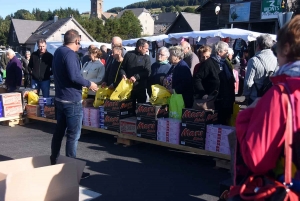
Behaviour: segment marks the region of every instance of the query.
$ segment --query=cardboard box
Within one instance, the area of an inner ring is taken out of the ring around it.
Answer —
[[[39,117],[41,116],[40,106],[38,105],[26,105],[25,108],[27,115]]]
[[[4,117],[3,110],[2,106],[1,105],[0,103],[0,117]]]
[[[82,101],[82,105],[85,109],[85,107],[93,107],[94,99],[87,98],[89,99],[85,99]]]
[[[205,139],[206,135],[205,131],[205,127],[199,126],[198,126],[191,124],[182,123],[180,131],[181,131],[180,136],[180,143],[181,145],[193,147],[201,149],[205,149]]]
[[[104,110],[107,114],[107,112],[112,113],[116,113],[116,115],[123,116],[127,116],[128,118],[128,115],[132,115],[134,111],[133,104],[132,100],[130,100],[116,101],[110,100],[106,99],[104,105]]]
[[[33,157],[0,162],[0,193],[2,200],[13,201],[50,200],[58,200],[79,201],[79,184],[83,170],[86,162],[63,156],[59,156],[57,165],[50,165],[50,156],[36,156],[38,157]]]
[[[50,97],[49,98],[45,98],[41,97],[43,98],[39,98],[38,102],[39,104],[43,104],[49,106],[54,105],[54,98]]]
[[[182,111],[182,123],[194,124],[195,125],[200,125],[200,124],[205,127],[208,124],[213,124],[217,122],[218,118],[218,114],[215,112],[211,110],[198,110],[186,108],[185,107]]]
[[[136,121],[137,121],[136,117],[129,117],[131,118],[127,118],[119,120],[120,126],[120,133],[125,134],[134,135],[135,137],[137,133],[136,126]]]
[[[86,126],[98,128],[99,126],[99,122],[95,122],[87,121],[83,120],[83,126]]]
[[[157,135],[157,140],[159,141],[166,142],[174,144],[179,144],[180,138],[180,129],[181,121],[176,119],[166,118],[160,118],[159,120],[158,118]]]
[[[119,122],[120,118],[116,113],[108,113],[104,115],[104,129],[113,131],[120,132],[120,126]]]
[[[206,150],[214,152],[222,153],[223,154],[230,155],[230,148],[221,146],[212,145],[208,145],[207,147],[206,145]]]
[[[143,104],[139,103],[138,102],[136,111],[137,109],[136,115],[137,119],[141,120],[142,118],[152,120],[156,120],[159,118],[168,118],[169,116],[169,114],[168,105],[156,106],[147,103]]]
[[[4,94],[0,94],[0,101],[2,102],[2,106],[13,105],[22,105],[22,102],[21,93],[2,93]]]
[[[153,120],[147,120],[143,119],[141,120],[137,120],[137,124],[136,122],[137,128],[137,137],[139,137],[153,140],[157,140],[157,121]]]
[[[7,105],[3,106],[3,116],[6,117],[20,116],[23,112],[23,109],[22,104],[18,104],[16,105]]]
[[[51,106],[45,105],[43,110],[41,110],[41,116],[45,118],[52,119],[56,119],[55,112],[55,106]]]
[[[83,114],[84,118],[90,118],[99,119],[99,110],[97,108],[91,107],[86,107],[84,108],[83,109]]]

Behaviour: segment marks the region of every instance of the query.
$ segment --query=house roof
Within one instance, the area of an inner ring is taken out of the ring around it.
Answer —
[[[118,15],[114,13],[104,12],[102,13],[103,17],[101,18],[105,17],[103,18],[108,19],[112,17],[116,17]]]
[[[169,31],[174,25],[175,24],[177,23],[180,18],[184,18],[184,19],[186,22],[190,27],[192,31],[200,31],[200,15],[198,14],[183,12],[182,11],[173,23],[169,28],[166,33],[169,33]]]
[[[143,8],[136,8],[132,9],[126,9],[122,10],[119,14],[118,12],[117,18],[119,18],[123,15],[125,11],[132,11],[136,17],[138,17],[144,12],[150,13],[147,9]]]
[[[154,35],[160,35],[165,33],[168,27],[160,24],[156,25],[154,25]]]
[[[13,25],[14,29],[16,33],[16,35],[20,44],[24,44],[27,40],[38,27],[40,27],[43,22],[43,21],[24,20],[19,19],[12,19],[11,21]]]
[[[157,16],[154,17],[154,21],[155,19],[154,23],[157,24],[172,24],[175,20],[178,15],[178,13],[173,13],[169,12],[167,13],[161,13]]]
[[[34,44],[38,39],[47,39],[57,31],[58,31],[60,27],[61,27],[69,21],[71,20],[93,41],[95,41],[77,21],[72,17],[68,18],[58,19],[55,23],[54,20],[47,21],[42,23],[41,26],[36,29],[34,33],[30,36],[26,42],[26,43],[30,44]]]

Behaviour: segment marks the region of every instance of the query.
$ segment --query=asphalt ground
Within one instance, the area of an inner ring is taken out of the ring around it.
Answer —
[[[113,144],[116,140],[113,136],[94,132],[90,132],[82,135],[79,141],[77,155],[78,159],[86,161],[86,166],[85,171],[91,173],[90,177],[79,182],[81,186],[101,194],[101,196],[93,200],[106,201],[187,201],[218,200],[219,190],[219,183],[231,177],[228,170],[215,168],[215,163],[213,158],[209,157],[153,145],[142,143],[127,147]],[[17,127],[0,126],[0,161],[6,160],[50,154],[50,146],[52,135],[55,128],[55,124],[37,121],[32,123]],[[65,140],[64,138],[61,154],[65,155]]]

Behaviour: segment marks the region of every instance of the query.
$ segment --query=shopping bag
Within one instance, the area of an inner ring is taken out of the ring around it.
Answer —
[[[104,104],[104,101],[107,99],[109,99],[113,91],[114,90],[112,90],[107,87],[102,88],[100,87],[97,91],[95,97],[95,99],[93,105],[94,107],[98,107]]]
[[[133,83],[128,80],[122,79],[118,86],[117,87],[111,95],[110,98],[110,100],[125,100],[129,98],[130,97],[133,86]]]
[[[33,105],[38,105],[39,97],[37,94],[32,91],[28,92],[28,104]]]
[[[82,99],[86,99],[88,97],[88,93],[89,89],[85,87],[82,87]]]
[[[181,119],[182,117],[182,109],[185,108],[184,100],[183,99],[182,94],[178,94],[174,93],[176,94],[172,94],[169,100],[169,117],[172,118],[177,119]]]
[[[164,87],[158,84],[156,84],[151,86],[152,92],[151,98],[150,99],[150,103],[153,105],[163,105],[167,104],[169,99],[171,96],[170,92]]]
[[[240,110],[240,106],[238,104],[234,103],[233,108],[233,114],[231,115],[230,122],[229,121],[230,126],[233,126],[234,128],[236,120],[238,114]]]

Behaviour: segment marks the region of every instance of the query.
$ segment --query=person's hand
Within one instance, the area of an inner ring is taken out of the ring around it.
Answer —
[[[208,97],[208,95],[205,95],[201,98],[203,99],[207,99]]]
[[[130,79],[131,82],[134,83],[136,82],[136,79],[133,75]]]
[[[260,99],[261,98],[256,98],[252,104],[247,107],[248,108],[255,108],[257,104]]]
[[[98,89],[98,87],[96,83],[92,82],[91,81],[91,86],[88,88],[94,92],[96,92]]]
[[[174,93],[174,89],[169,89],[167,90],[171,93],[169,94],[172,94]]]
[[[125,80],[127,80],[127,79],[126,75],[124,75],[121,77]]]
[[[106,82],[104,82],[101,84],[101,88],[105,88],[106,86]]]
[[[112,83],[108,88],[112,90],[114,90],[114,87]]]

